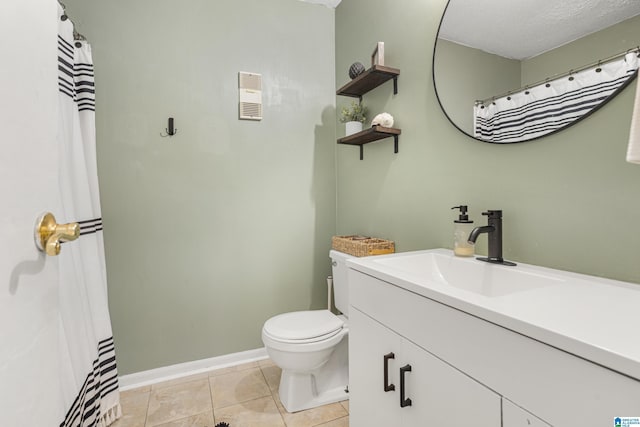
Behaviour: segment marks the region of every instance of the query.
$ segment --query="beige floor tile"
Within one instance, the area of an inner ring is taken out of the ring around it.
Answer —
[[[214,410],[220,408],[255,399],[271,395],[270,390],[259,367],[212,377],[209,378],[211,386],[211,393]],[[213,412],[216,416],[218,412]]]
[[[252,400],[235,405],[214,410],[216,423],[225,422],[229,423],[233,427],[285,427],[285,424],[272,397],[269,396],[258,399]]]
[[[168,423],[159,425],[156,427],[213,427],[214,423],[213,412],[209,410],[208,412],[192,416]]]
[[[192,375],[181,377],[174,379],[154,384],[151,387],[152,390],[176,385],[198,380],[207,379],[208,377],[208,372]]]
[[[185,383],[156,389],[150,392],[149,405],[146,424],[147,427],[156,426],[206,412],[212,410],[209,383],[207,379],[197,380]]]
[[[269,358],[264,359],[260,360],[259,359],[258,363],[260,367],[274,366],[275,365],[273,361]]]
[[[110,427],[145,427],[146,415],[140,416],[135,416],[127,415],[123,414],[121,418],[120,418],[110,425]]]
[[[288,413],[282,405],[278,398],[276,396],[274,399],[278,408],[282,415],[287,427],[307,427],[314,426],[344,417],[348,415],[348,413],[342,405],[338,402],[294,413]]]
[[[144,392],[147,392],[151,390],[151,385],[146,385],[148,386],[144,386],[124,391],[120,391],[120,396],[122,400],[122,398],[132,394],[136,394]]]
[[[349,416],[345,416],[336,420],[331,421],[327,423],[317,425],[317,427],[349,427]]]
[[[272,393],[277,393],[279,388],[281,375],[281,370],[278,366],[274,365],[267,366],[261,367],[261,369],[268,385]]]
[[[141,417],[132,417],[123,415],[123,417],[114,422],[110,427],[145,427],[145,416]]]
[[[345,401],[340,402],[343,407],[344,407],[347,412],[349,412],[349,400],[345,400]]]
[[[255,368],[259,367],[258,361],[251,362],[242,364],[214,370],[208,372],[208,375],[212,377],[226,374]]]
[[[111,426],[116,427],[144,427],[146,419],[146,416],[150,393],[147,388],[143,388],[139,389],[135,389],[123,392],[120,393],[120,401],[122,409],[122,417]]]

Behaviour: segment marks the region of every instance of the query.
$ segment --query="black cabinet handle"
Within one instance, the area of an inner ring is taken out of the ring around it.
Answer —
[[[410,398],[405,398],[405,373],[412,371],[411,365],[408,364],[400,368],[400,407],[404,408],[404,407],[413,405]]]
[[[389,359],[395,359],[395,356],[393,352],[391,352],[385,355],[384,356],[384,360],[383,364],[384,368],[384,390],[385,392],[394,391],[395,389],[395,385],[393,384],[389,384],[388,367],[388,363]]]

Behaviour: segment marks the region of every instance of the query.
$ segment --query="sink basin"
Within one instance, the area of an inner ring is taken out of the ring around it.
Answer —
[[[408,274],[421,280],[425,280],[471,292],[489,297],[496,297],[540,288],[564,282],[562,278],[538,273],[519,266],[505,266],[485,263],[472,258],[462,258],[454,256],[450,251],[438,250],[437,251],[413,252],[405,255],[401,253],[388,256],[370,258],[370,261],[394,272]]]

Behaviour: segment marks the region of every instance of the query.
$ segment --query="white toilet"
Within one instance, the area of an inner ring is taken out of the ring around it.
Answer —
[[[262,339],[271,360],[282,369],[279,391],[280,400],[287,412],[294,412],[348,399],[348,300],[347,269],[345,262],[351,255],[332,250],[330,254],[333,268],[333,282],[335,305],[343,314],[335,315],[328,310],[316,310],[285,313],[273,317],[266,321],[262,330]]]

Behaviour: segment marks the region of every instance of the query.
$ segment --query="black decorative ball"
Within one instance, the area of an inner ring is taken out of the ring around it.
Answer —
[[[365,71],[365,69],[364,65],[359,62],[355,62],[350,66],[349,71],[349,75],[352,80]]]

